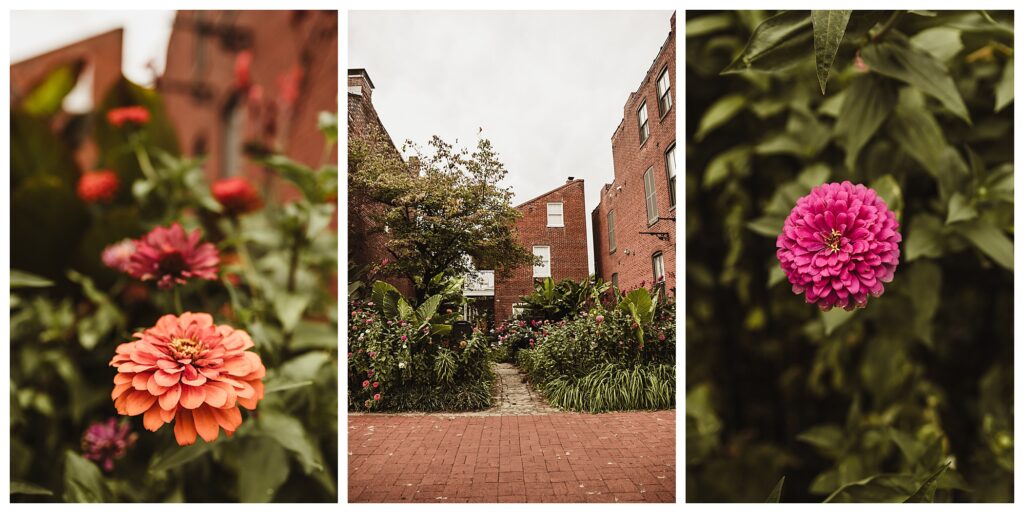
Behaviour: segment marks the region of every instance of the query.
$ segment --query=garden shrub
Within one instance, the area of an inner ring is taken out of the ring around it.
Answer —
[[[458,340],[453,336],[451,323],[457,319],[458,313],[453,310],[438,311],[442,299],[440,295],[430,296],[414,309],[395,288],[383,282],[376,282],[371,300],[355,300],[349,303],[350,312],[348,345],[349,409],[355,411],[462,411],[483,409],[490,406],[494,378],[488,356],[491,347],[486,335],[476,330],[465,340]]]
[[[540,323],[533,347],[519,350],[516,356],[517,363],[553,406],[569,410],[594,412],[620,410],[672,408],[675,403],[675,326],[674,301],[642,288],[621,297],[617,307],[609,311],[600,306],[569,319],[555,323]]]

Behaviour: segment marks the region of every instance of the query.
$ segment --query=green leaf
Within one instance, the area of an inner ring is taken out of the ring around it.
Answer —
[[[279,291],[275,296],[273,301],[275,312],[285,332],[292,332],[301,319],[303,314],[311,299],[310,295],[289,293],[284,291]]]
[[[844,485],[831,494],[824,502],[829,503],[862,503],[866,502],[881,503],[894,503],[903,502],[913,494],[916,489],[916,483],[913,476],[905,474],[878,474],[855,482]]]
[[[695,141],[700,141],[710,132],[726,123],[745,108],[747,104],[746,96],[739,94],[732,94],[721,97],[706,110],[701,120],[697,131],[694,136]]]
[[[308,474],[322,469],[323,465],[320,459],[319,452],[308,436],[301,422],[292,416],[270,410],[262,412],[257,422],[257,428],[260,433],[274,440],[295,457],[302,467],[304,472]]]
[[[740,176],[747,173],[750,165],[751,149],[747,146],[736,146],[718,155],[709,163],[704,175],[703,184],[704,188],[711,188],[723,181],[731,176]]]
[[[243,446],[240,450],[238,465],[238,485],[239,501],[244,502],[271,502],[278,488],[287,480],[290,468],[285,450],[275,440],[262,437],[250,437],[241,442]]]
[[[1014,60],[1011,56],[1004,65],[1003,73],[995,87],[995,111],[999,112],[1009,104],[1014,99]]]
[[[831,310],[821,312],[821,316],[825,331],[826,336],[830,335],[843,324],[848,321],[856,314],[857,310],[848,311],[841,308],[832,308]]]
[[[910,40],[914,47],[923,49],[928,52],[941,62],[945,63],[954,58],[963,48],[963,44],[961,38],[961,31],[955,28],[940,26],[923,30],[914,35]]]
[[[401,292],[394,286],[386,282],[377,280],[373,285],[371,295],[371,299],[381,310],[386,317],[392,318],[398,316],[398,301],[402,296]]]
[[[772,215],[766,215],[747,223],[747,227],[751,230],[759,234],[771,237],[777,237],[781,232],[785,221],[784,217]]]
[[[302,381],[285,381],[281,382],[271,381],[267,382],[264,390],[264,394],[268,394],[281,391],[294,389],[312,385],[315,381],[307,380]]]
[[[767,503],[779,503],[781,498],[781,494],[785,479],[784,475],[776,484],[773,489],[767,497],[764,502]]]
[[[974,219],[979,215],[969,199],[965,197],[962,193],[956,192],[950,197],[946,225],[969,220]]]
[[[810,17],[808,11],[783,11],[765,20],[757,26],[743,51],[721,74],[737,73],[750,70],[765,71],[777,71],[787,69],[807,58],[810,51],[813,47],[813,34]]]
[[[21,103],[20,107],[27,113],[38,116],[50,116],[56,113],[61,109],[64,99],[74,88],[78,81],[79,76],[85,66],[84,60],[79,59],[73,62],[59,67],[51,72],[25,96]]]
[[[47,489],[37,485],[25,482],[17,481],[10,481],[10,494],[37,495],[52,496],[53,492]]]
[[[318,114],[318,129],[323,133],[329,144],[334,144],[338,139],[338,117],[334,112],[323,111]]]
[[[856,171],[857,156],[863,147],[882,125],[897,104],[898,96],[891,83],[872,74],[862,74],[855,79],[847,90],[834,130],[841,139],[846,153],[846,168]]]
[[[324,195],[320,189],[318,180],[315,171],[307,166],[294,161],[285,156],[275,155],[258,161],[268,167],[274,170],[283,178],[293,183],[304,195],[308,199],[313,202],[318,203],[323,201]]]
[[[286,382],[291,381],[302,381],[317,377],[321,368],[330,361],[330,356],[324,352],[317,351],[303,354],[287,361],[279,368],[276,376]]]
[[[872,182],[870,186],[886,204],[888,208],[896,213],[898,219],[903,207],[903,201],[902,192],[899,184],[891,174],[885,174]]]
[[[716,14],[712,15],[700,16],[688,19],[685,26],[685,34],[687,38],[702,36],[730,28],[733,24],[733,17],[729,14]]]
[[[872,71],[904,82],[937,99],[949,110],[969,124],[971,123],[970,117],[962,98],[945,66],[932,55],[906,44],[887,40],[882,42],[871,44],[861,49],[861,57]]]
[[[915,334],[930,346],[932,343],[932,320],[938,308],[942,282],[942,273],[938,265],[930,261],[923,260],[914,263],[907,272],[905,279],[907,290],[915,309],[914,328]]]
[[[831,424],[827,424],[813,427],[797,435],[797,440],[810,444],[820,453],[826,457],[835,459],[842,455],[845,449],[845,436],[841,427]]]
[[[439,293],[430,297],[423,301],[416,310],[416,318],[422,323],[426,323],[435,316],[442,297]]]
[[[908,498],[903,502],[908,503],[933,503],[935,492],[939,478],[945,473],[949,466],[948,461],[936,471]]]
[[[982,219],[971,221],[954,225],[955,230],[998,264],[1008,270],[1013,272],[1013,243],[1002,230]]]
[[[201,439],[197,439],[193,445],[185,446],[174,445],[159,453],[151,460],[148,471],[151,473],[160,473],[175,468],[191,461],[201,456],[206,453],[212,448],[213,444],[209,444]]]
[[[113,498],[100,470],[94,463],[70,450],[65,453],[64,484],[64,500],[68,502],[89,503],[110,502]]]
[[[942,255],[944,236],[942,230],[942,224],[940,220],[930,215],[918,215],[911,221],[905,244],[906,258],[907,262],[913,261],[922,256],[935,258]]]
[[[50,287],[54,285],[54,282],[50,280],[31,273],[15,269],[11,269],[9,279],[9,288],[35,288]]]
[[[811,16],[817,77],[823,96],[825,93],[830,71],[843,38],[851,15],[853,10],[811,10]]]

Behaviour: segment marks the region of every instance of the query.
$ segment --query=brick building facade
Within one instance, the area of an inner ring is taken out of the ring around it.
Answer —
[[[297,193],[245,157],[245,149],[260,148],[272,149],[313,168],[337,160],[337,149],[324,156],[324,139],[316,127],[319,112],[338,112],[338,16],[336,11],[177,11],[168,47],[165,71],[157,83],[178,136],[183,154],[190,156],[205,155],[205,170],[211,179],[239,175],[246,176],[260,183],[266,192],[278,193],[280,200],[292,197]]]
[[[375,209],[383,208],[350,189],[348,201],[348,228],[349,264],[361,267],[368,267],[378,263],[391,256],[386,248],[388,238],[386,233],[371,222]],[[383,124],[372,103],[373,83],[366,69],[348,69],[347,97],[348,135],[350,139],[359,139],[367,141],[380,136],[384,151],[393,152],[393,156],[402,159],[401,155]],[[412,283],[407,279],[393,278],[387,280],[408,296],[413,292]],[[356,172],[350,168],[348,172]]]
[[[549,276],[556,281],[568,278],[578,281],[586,280],[589,276],[586,228],[586,212],[583,180],[570,178],[564,185],[516,206],[523,216],[516,222],[516,234],[521,245],[546,259],[547,266],[526,266],[515,269],[510,279],[497,279],[494,284],[494,321],[501,322],[511,317],[515,306],[522,296],[528,295],[533,291],[535,280]]]
[[[597,276],[625,290],[648,285],[663,277],[668,292],[674,293],[676,285],[676,239],[675,136],[676,131],[675,110],[675,14],[673,14],[667,39],[636,91],[631,94],[625,104],[623,118],[612,137],[614,180],[602,187],[599,204],[592,212],[595,270]]]

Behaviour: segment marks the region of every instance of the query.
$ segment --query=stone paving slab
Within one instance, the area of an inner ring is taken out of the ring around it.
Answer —
[[[549,414],[470,416],[352,414],[348,419],[349,455],[348,497],[350,502],[675,502],[675,410],[594,414],[556,413]]]

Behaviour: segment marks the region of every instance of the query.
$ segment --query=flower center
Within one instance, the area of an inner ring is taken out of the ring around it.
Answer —
[[[835,229],[832,229],[830,233],[824,237],[824,243],[829,249],[833,253],[839,252],[839,248],[842,237],[842,233]]]
[[[183,255],[177,251],[165,252],[160,258],[158,262],[158,268],[161,274],[175,275],[183,271],[187,268],[186,262]]]
[[[176,357],[180,359],[189,358],[193,358],[205,348],[204,344],[202,342],[188,338],[175,338],[170,342],[170,347],[175,353]]]

